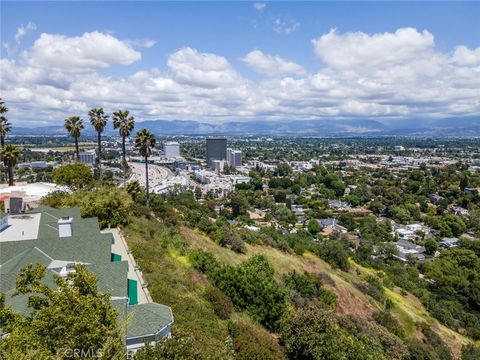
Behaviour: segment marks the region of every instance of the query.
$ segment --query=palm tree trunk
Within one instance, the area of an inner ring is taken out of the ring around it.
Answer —
[[[5,142],[4,135],[1,135],[0,138],[0,144],[2,149],[4,148],[5,144]],[[5,182],[9,182],[8,177],[8,168],[7,170],[6,165],[3,166],[5,166],[4,173],[5,178]],[[0,158],[0,161],[4,159]]]
[[[101,133],[99,132],[97,132],[97,136],[98,150],[97,165],[98,163],[99,179],[101,176]]]
[[[124,167],[126,168],[126,149],[125,140],[125,136],[122,136],[122,159]]]
[[[74,138],[75,142],[76,154],[77,161],[78,163],[80,159],[79,158],[79,151],[78,138],[76,137]]]
[[[149,206],[149,186],[148,169],[148,158],[149,157],[145,156],[145,166],[146,184],[146,202],[148,208]]]
[[[122,136],[122,158],[123,176],[123,184],[125,190],[126,188],[126,173],[127,169],[126,154],[125,140],[125,136]]]
[[[13,172],[13,167],[14,166],[10,165],[8,167],[8,178],[9,178],[8,180],[9,186],[13,186],[14,185]]]

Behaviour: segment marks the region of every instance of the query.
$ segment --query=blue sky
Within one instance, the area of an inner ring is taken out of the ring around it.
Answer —
[[[478,83],[473,80],[480,75],[480,3],[450,2],[256,2],[1,2],[1,60],[4,73],[0,90],[12,110],[12,120],[25,124],[52,123],[66,115],[96,106],[103,106],[109,110],[127,106],[135,111],[140,119],[189,119],[205,121],[303,119],[355,117],[401,118],[479,115]],[[97,54],[92,47],[101,46],[106,52],[113,41],[112,52],[125,50],[130,55],[120,60]],[[134,92],[145,93],[151,104],[118,91],[120,84],[128,84]],[[92,97],[75,87],[89,78],[90,93],[100,92]],[[77,63],[67,57],[79,50],[85,62]],[[396,87],[391,81],[404,79],[404,87]],[[35,91],[43,91],[44,100],[35,99]],[[48,53],[53,47],[59,52],[54,59]],[[414,86],[417,97],[413,97],[407,86]],[[86,33],[95,33],[95,39],[83,38]],[[432,92],[432,84],[438,84],[439,93]],[[39,40],[43,33],[49,36],[42,44]],[[390,57],[393,51],[399,54],[394,59]],[[452,81],[460,73],[461,80]],[[317,97],[327,100],[314,102]]]

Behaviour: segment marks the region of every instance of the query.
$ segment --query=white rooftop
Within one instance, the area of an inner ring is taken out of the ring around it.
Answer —
[[[16,214],[8,216],[8,226],[4,230],[0,232],[0,242],[13,241],[17,241],[37,239],[38,235],[39,227],[40,223],[41,213],[36,213],[30,214]]]
[[[32,201],[39,200],[43,197],[56,190],[66,190],[66,188],[53,183],[40,182],[38,183],[20,184],[13,186],[5,186],[7,185],[0,186],[0,195],[11,195],[13,196],[17,193],[25,193],[24,199]]]

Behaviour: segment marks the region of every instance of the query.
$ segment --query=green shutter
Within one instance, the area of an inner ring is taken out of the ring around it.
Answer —
[[[128,289],[129,305],[133,305],[138,304],[138,297],[137,282],[136,280],[128,279]]]
[[[114,262],[118,261],[122,261],[122,259],[121,255],[113,253],[111,253],[111,261]]]

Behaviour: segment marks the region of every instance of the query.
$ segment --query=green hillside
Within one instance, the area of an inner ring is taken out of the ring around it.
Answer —
[[[263,255],[274,268],[276,281],[281,282],[283,276],[292,271],[299,273],[307,272],[319,275],[324,287],[334,292],[337,298],[337,305],[335,311],[337,315],[354,315],[373,323],[373,316],[384,309],[385,305],[361,289],[368,276],[380,279],[382,276],[373,270],[362,267],[351,260],[351,269],[347,272],[335,269],[318,257],[307,252],[301,255],[283,251],[267,246],[246,244],[244,253],[238,253],[220,245],[198,230],[183,226],[169,226],[156,219],[141,218],[137,217],[125,228],[127,240],[138,262],[149,285],[149,289],[154,300],[172,307],[175,317],[175,332],[193,337],[193,341],[200,354],[213,358],[232,358],[234,353],[230,344],[232,324],[240,323],[248,325],[250,331],[261,331],[264,336],[276,345],[277,334],[267,331],[244,312],[236,312],[230,316],[230,320],[222,320],[215,314],[214,307],[207,299],[207,291],[212,285],[206,275],[195,269],[189,256],[195,249],[200,249],[213,255],[223,265],[237,265],[255,255]],[[405,335],[403,340],[408,343],[414,340],[435,347],[434,341],[443,342],[450,350],[454,358],[459,358],[462,346],[469,343],[468,339],[442,325],[430,316],[417,298],[396,288],[383,287],[385,298],[390,300],[390,312],[399,323]],[[428,325],[429,331],[422,331],[421,324]],[[425,333],[430,337],[433,332],[435,340],[427,339]]]

